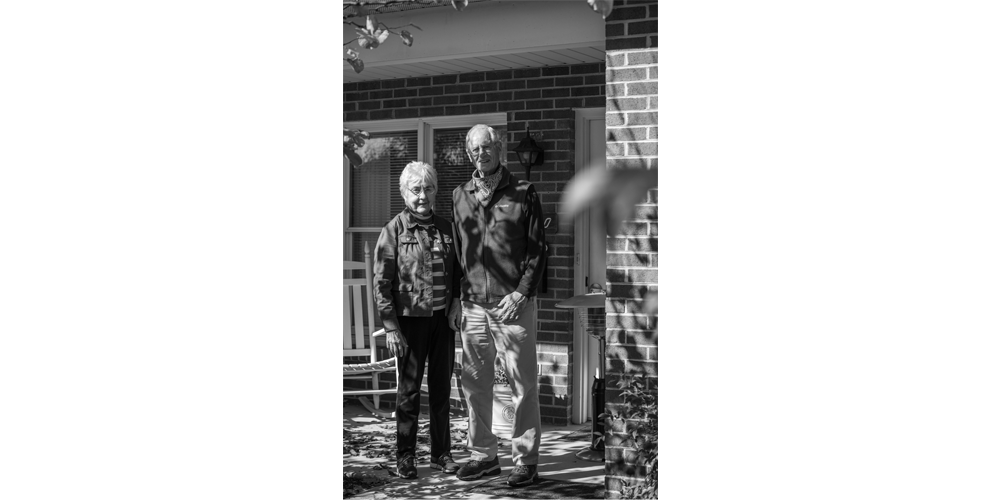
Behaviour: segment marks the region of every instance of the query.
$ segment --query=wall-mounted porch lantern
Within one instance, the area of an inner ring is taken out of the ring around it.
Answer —
[[[526,176],[530,182],[530,173],[532,166],[540,164],[544,162],[544,150],[538,146],[531,136],[530,131],[530,127],[528,127],[526,137],[520,141],[517,147],[513,149],[517,154],[519,161],[525,170]]]

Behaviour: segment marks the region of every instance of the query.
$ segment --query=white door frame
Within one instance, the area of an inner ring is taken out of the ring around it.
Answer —
[[[591,393],[591,384],[595,369],[588,360],[591,354],[589,336],[582,329],[573,311],[573,343],[572,366],[574,384],[571,402],[571,421],[576,424],[583,423],[590,419]],[[589,274],[590,246],[590,213],[585,213],[575,219],[574,226],[574,295],[588,293],[584,278]],[[606,108],[595,108],[575,109],[575,170],[577,174],[594,160],[589,158],[590,146],[589,121],[605,118]]]

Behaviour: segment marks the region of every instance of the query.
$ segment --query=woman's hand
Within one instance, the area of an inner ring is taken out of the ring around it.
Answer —
[[[462,311],[462,306],[459,299],[455,299],[452,303],[448,316],[449,325],[453,331],[461,333]]]
[[[386,332],[387,346],[393,357],[401,357],[404,351],[407,347],[407,344],[398,330],[391,330]]]

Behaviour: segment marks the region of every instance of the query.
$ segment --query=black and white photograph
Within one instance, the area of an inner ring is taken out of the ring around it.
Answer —
[[[344,494],[353,498],[606,498],[655,498],[657,489],[657,83],[657,3],[573,1],[366,1],[344,2],[344,327]]]

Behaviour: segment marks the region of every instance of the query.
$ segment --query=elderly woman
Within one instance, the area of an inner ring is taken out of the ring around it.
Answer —
[[[399,380],[397,391],[397,475],[403,478],[417,478],[415,463],[421,381],[427,361],[430,415],[431,467],[446,473],[454,473],[459,468],[450,455],[449,400],[454,359],[455,335],[448,319],[449,309],[462,306],[453,293],[458,287],[460,278],[457,264],[451,223],[433,212],[438,180],[435,170],[427,163],[413,162],[405,166],[400,178],[400,190],[406,208],[383,227],[375,248],[374,277],[374,299],[386,332],[387,344],[390,353],[398,358],[397,365]]]

